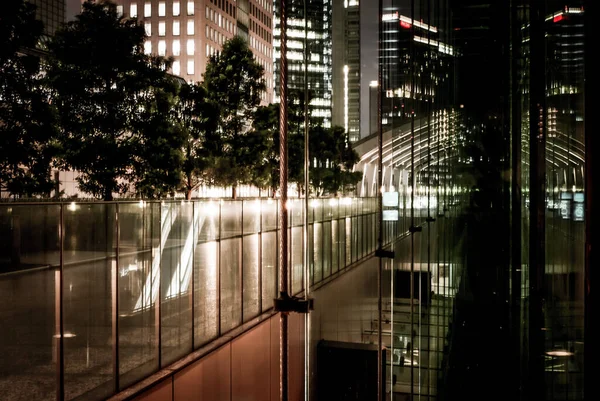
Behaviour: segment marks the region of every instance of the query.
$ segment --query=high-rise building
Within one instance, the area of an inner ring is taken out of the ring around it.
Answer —
[[[65,0],[27,0],[36,6],[36,18],[40,20],[44,23],[44,34],[51,35],[57,30],[59,26],[65,22],[66,11],[65,6]]]
[[[304,53],[307,52],[307,82],[310,99],[309,110],[311,120],[322,124],[326,127],[330,127],[332,122],[332,13],[332,0],[306,0],[306,19],[304,13],[305,6],[303,0],[289,0],[287,8],[287,49],[288,71],[287,86],[289,91],[303,94],[305,89],[304,70]],[[275,91],[274,101],[279,103],[280,40],[280,22],[278,12],[278,0],[275,0],[274,39],[273,45],[274,49]]]
[[[118,11],[127,17],[136,18],[144,24],[148,37],[145,43],[145,51],[149,53],[173,57],[174,61],[170,72],[190,82],[201,81],[210,56],[220,52],[224,43],[236,35],[240,35],[246,39],[256,59],[264,68],[267,89],[262,98],[264,104],[270,102],[273,95],[273,67],[272,24],[273,6],[270,0],[116,0]]]
[[[382,20],[383,41],[380,50],[380,61],[382,65],[382,125],[387,126],[396,126],[403,123],[412,112],[419,116],[447,106],[453,103],[453,69],[456,49],[448,43],[446,30],[432,23],[441,20],[440,16],[441,10],[421,8],[411,10],[411,2],[406,0],[393,0],[383,9]]]
[[[360,137],[360,107],[361,61],[360,47],[361,43],[360,16],[360,0],[333,0],[332,23],[332,36],[333,40],[332,59],[332,80],[333,84],[332,103],[332,124],[344,127],[349,136],[351,142],[357,141]]]

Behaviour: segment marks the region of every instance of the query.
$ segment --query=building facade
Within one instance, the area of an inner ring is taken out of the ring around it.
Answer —
[[[209,57],[220,52],[224,43],[238,34],[247,40],[256,60],[264,67],[264,73],[267,90],[262,96],[263,103],[269,103],[273,96],[273,51],[272,40],[273,6],[269,0],[116,0],[118,11],[127,17],[136,18],[144,24],[148,37],[144,46],[147,53],[173,57],[174,61],[170,72],[190,82],[201,82]]]
[[[66,14],[66,5],[65,0],[27,0],[36,6],[36,18],[40,20],[44,23],[44,33],[47,35],[51,35],[57,30],[59,26],[65,22]]]
[[[393,0],[383,9],[382,18],[383,43],[380,49],[380,61],[382,65],[382,123],[384,127],[394,127],[404,123],[413,112],[419,117],[452,104],[454,100],[453,91],[455,48],[445,40],[446,33],[440,28],[429,21],[439,21],[439,10],[418,8],[411,10],[410,2],[405,0]]]
[[[349,136],[351,142],[357,141],[360,137],[360,107],[361,61],[360,47],[361,43],[360,16],[360,0],[333,0],[332,25],[333,44],[332,55],[332,79],[333,83],[332,104],[332,124],[344,127]]]
[[[304,51],[308,52],[307,73],[307,83],[310,100],[309,109],[311,121],[322,124],[326,127],[330,127],[332,123],[332,6],[332,0],[306,0],[306,19],[304,13],[304,2],[300,0],[289,0],[287,11],[287,35],[288,87],[289,93],[303,94],[305,89],[304,70]],[[279,103],[280,57],[281,42],[280,29],[280,21],[278,15],[278,1],[275,0],[274,39],[274,68],[275,74],[274,101]]]

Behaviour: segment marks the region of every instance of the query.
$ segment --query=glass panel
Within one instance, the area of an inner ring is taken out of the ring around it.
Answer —
[[[315,282],[319,282],[324,278],[323,269],[323,263],[322,232],[322,223],[313,223],[313,236],[311,244],[312,244]]]
[[[2,398],[8,400],[26,399],[33,400],[54,400],[56,396],[56,366],[58,352],[59,328],[56,323],[57,316],[60,252],[59,238],[60,212],[60,205],[26,206],[17,206],[9,204],[0,204],[0,311],[1,320],[3,328],[0,332],[0,392]],[[66,342],[72,340],[65,338]]]
[[[219,235],[220,203],[213,201],[204,201],[195,203],[195,208],[197,211],[198,241],[209,241],[216,240]]]
[[[291,260],[292,268],[292,294],[296,294],[303,290],[303,252],[304,249],[303,244],[303,226],[291,228],[292,235],[291,242],[291,249],[290,251],[292,256]]]
[[[340,267],[339,256],[340,245],[339,224],[338,220],[332,220],[331,225],[331,267],[332,273],[338,271]]]
[[[221,240],[220,260],[220,332],[225,333],[238,326],[241,322],[242,315],[241,308],[242,294],[240,269],[241,245],[241,239],[237,239]]]
[[[265,311],[273,306],[273,301],[277,295],[277,261],[278,255],[277,236],[277,232],[268,232],[262,234],[262,310]]]
[[[262,200],[261,204],[262,210],[262,231],[276,230],[278,226],[278,201],[270,198],[266,200]]]
[[[243,234],[242,233],[242,201],[222,201],[221,206],[221,239],[226,238]]]
[[[191,279],[193,264],[194,232],[192,203],[188,202],[175,203],[177,202],[163,204],[161,213],[166,214],[162,225],[161,240],[164,244],[161,260],[161,362],[165,367],[192,350]]]
[[[260,231],[261,215],[260,217],[261,205],[260,200],[255,200],[243,201],[243,226],[244,234],[255,233]]]
[[[160,256],[160,203],[119,203],[119,275],[118,279],[119,347],[119,387],[124,388],[158,370],[158,350],[156,312],[159,282]]]
[[[195,250],[194,265],[194,343],[195,347],[199,347],[216,337],[218,333],[218,283],[217,279],[218,275],[218,242],[198,243]]]
[[[243,270],[243,318],[244,322],[249,320],[259,314],[259,236],[257,234],[243,237],[243,262],[242,266]]]
[[[322,223],[322,244],[323,248],[322,252],[323,268],[323,276],[327,277],[331,275],[331,243],[332,239],[331,234],[331,221],[326,222]]]
[[[115,204],[72,204],[64,209],[64,226],[65,232],[64,247],[63,294],[64,359],[65,399],[73,399],[93,390],[97,398],[103,398],[113,393],[114,387],[112,372],[112,348],[114,339],[112,335],[112,302],[115,295],[112,290],[112,280],[117,280],[117,266],[115,258],[116,245]]]

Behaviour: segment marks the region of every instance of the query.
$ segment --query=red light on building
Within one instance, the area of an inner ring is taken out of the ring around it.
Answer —
[[[400,26],[404,28],[409,29],[411,28],[411,24],[407,22],[403,21],[400,21]]]
[[[560,14],[558,15],[553,18],[553,22],[556,23],[564,19],[563,14]]]

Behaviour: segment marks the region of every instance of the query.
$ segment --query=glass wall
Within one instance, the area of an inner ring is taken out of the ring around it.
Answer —
[[[137,382],[264,312],[270,312],[277,294],[278,258],[277,202],[271,199],[238,201],[210,200],[24,204],[11,202],[0,204],[0,232],[4,249],[0,275],[3,305],[0,311],[5,327],[1,335],[0,392],[9,399],[75,399],[102,400]],[[317,199],[311,203],[310,237],[313,244],[311,282],[318,285],[374,252],[370,226],[357,221],[376,221],[376,198],[333,198]],[[290,265],[294,273],[292,288],[295,294],[303,292],[303,228],[301,200],[292,201]],[[35,378],[35,385],[28,385]]]

